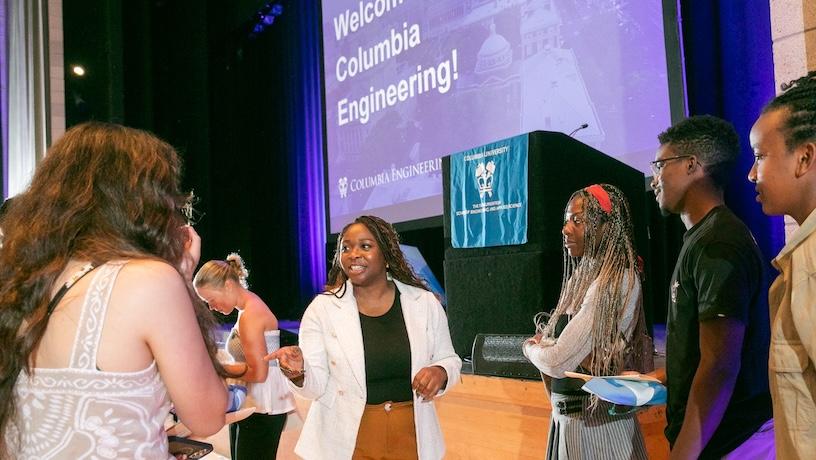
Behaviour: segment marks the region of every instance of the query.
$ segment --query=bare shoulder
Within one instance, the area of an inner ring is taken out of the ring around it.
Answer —
[[[128,261],[123,268],[120,276],[147,281],[154,281],[158,282],[165,281],[171,278],[182,284],[181,276],[176,269],[166,261],[155,259],[133,259]]]
[[[151,342],[156,336],[179,335],[196,323],[195,315],[189,292],[180,274],[169,264],[160,260],[140,259],[130,259],[120,270],[113,287],[108,305],[108,310],[103,341],[120,350],[130,350],[131,354],[124,357],[125,353],[115,352],[108,358],[119,360],[135,360],[142,367],[156,356],[157,350]]]
[[[247,303],[247,312],[250,312],[256,314],[260,312],[261,313],[271,312],[267,304],[255,293],[250,291],[249,294],[250,294]]]
[[[155,308],[166,308],[171,305],[189,305],[189,292],[182,277],[175,268],[168,263],[160,260],[150,259],[136,259],[128,262],[122,269],[118,277],[114,295],[121,302],[128,304],[140,303],[140,310]]]
[[[268,306],[257,294],[252,293],[243,313],[239,318],[239,327],[245,327],[258,328],[262,331],[269,330],[273,330],[278,328],[278,322],[276,317]]]

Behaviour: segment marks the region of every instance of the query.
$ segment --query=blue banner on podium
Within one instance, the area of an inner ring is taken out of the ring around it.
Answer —
[[[528,176],[528,136],[524,134],[451,155],[450,164],[451,239],[453,248],[468,248],[523,244],[527,242]]]

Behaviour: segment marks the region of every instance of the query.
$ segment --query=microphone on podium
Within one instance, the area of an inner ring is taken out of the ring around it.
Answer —
[[[567,135],[570,137],[574,137],[572,136],[579,131],[584,129],[588,127],[589,126],[588,123],[583,123]]]

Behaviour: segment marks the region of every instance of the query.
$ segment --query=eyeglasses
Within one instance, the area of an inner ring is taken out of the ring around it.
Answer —
[[[677,155],[679,156],[670,157],[653,161],[650,164],[653,174],[657,175],[661,173],[667,162],[679,159],[688,158],[693,157],[693,155]]]

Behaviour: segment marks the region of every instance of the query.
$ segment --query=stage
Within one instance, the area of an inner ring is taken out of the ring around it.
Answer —
[[[473,375],[463,375],[462,382],[436,403],[447,446],[447,459],[491,459],[502,458],[525,459],[541,459],[545,456],[551,407],[543,382]],[[650,459],[668,459],[668,444],[663,434],[665,423],[665,406],[657,406],[640,411],[638,416],[644,436]]]
[[[551,407],[545,386],[541,380],[529,380],[469,374],[467,364],[463,370],[461,382],[445,395],[435,401],[447,447],[446,459],[541,459],[545,456]],[[639,411],[638,416],[650,459],[659,460],[668,459],[669,447],[662,431],[666,427],[665,406],[654,406]],[[296,397],[297,410],[289,415],[282,435],[277,459],[297,459],[294,450],[310,402]],[[226,428],[206,440],[214,445],[216,451],[205,458],[229,458],[229,442]],[[657,323],[654,327],[655,349],[655,366],[664,366],[665,354],[665,325]],[[296,334],[299,328],[299,321],[281,321],[280,327]],[[225,326],[222,332],[227,332],[230,326]]]
[[[446,459],[464,460],[469,459],[540,459],[545,456],[549,421],[551,407],[542,381],[536,381],[473,375],[462,375],[462,382],[436,401],[437,408],[447,447]],[[668,444],[663,434],[665,423],[665,406],[657,406],[640,411],[638,415],[650,460],[668,459]],[[298,400],[298,411],[290,415],[283,433],[277,459],[298,459],[293,450],[302,425],[301,418],[308,410],[308,401]],[[215,443],[217,450],[228,458],[228,441]]]

